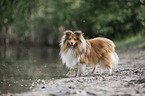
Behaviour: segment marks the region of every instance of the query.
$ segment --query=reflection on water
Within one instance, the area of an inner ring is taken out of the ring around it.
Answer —
[[[66,71],[61,62],[59,58],[59,50],[58,48],[38,47],[37,48],[31,47],[26,47],[22,46],[24,47],[0,47],[0,94],[7,93],[18,93],[27,91],[31,90],[33,82],[39,80],[46,81],[58,78],[60,78],[66,74]]]

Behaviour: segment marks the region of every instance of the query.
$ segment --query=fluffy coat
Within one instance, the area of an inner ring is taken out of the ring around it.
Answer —
[[[106,38],[97,37],[97,38],[86,40],[84,38],[81,31],[77,31],[73,32],[69,30],[67,31],[65,31],[60,43],[60,54],[63,64],[67,64],[65,65],[69,68],[76,68],[76,71],[75,76],[80,76],[85,70],[86,66],[90,66],[94,67],[94,68],[92,72],[93,74],[99,64],[103,69],[108,69],[110,74],[112,73],[112,69],[113,65],[119,64],[118,63],[119,59],[117,53],[115,51],[115,44],[110,40]]]

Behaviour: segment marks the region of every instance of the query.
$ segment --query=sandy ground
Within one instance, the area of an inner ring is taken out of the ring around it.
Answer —
[[[12,94],[15,96],[40,96],[57,96],[55,95],[62,96],[145,96],[145,50],[141,49],[122,49],[117,51],[118,54],[120,59],[119,65],[113,70],[113,74],[111,75],[109,75],[107,71],[103,71],[102,69],[98,68],[97,72],[94,74],[90,74],[88,73],[92,71],[90,70],[92,69],[88,68],[85,73],[82,77],[74,77],[70,76],[69,78],[64,78],[52,81],[44,85],[41,85],[36,88],[33,89],[32,92],[30,92],[19,94]]]

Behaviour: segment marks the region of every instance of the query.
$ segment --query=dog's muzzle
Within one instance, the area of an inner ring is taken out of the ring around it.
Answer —
[[[72,41],[70,44],[71,49],[72,48],[74,48],[74,45]]]

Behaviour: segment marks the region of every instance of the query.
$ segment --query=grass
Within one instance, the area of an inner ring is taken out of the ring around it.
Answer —
[[[145,49],[145,42],[141,44],[140,43],[139,48],[141,48]]]
[[[134,36],[131,36],[121,40],[117,40],[113,42],[115,43],[117,48],[121,48],[126,46],[130,46],[142,48],[145,48],[145,34],[143,33],[142,35],[141,33]]]

